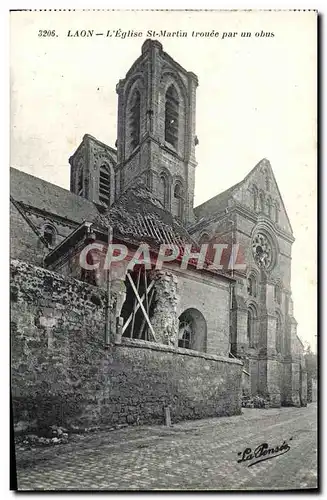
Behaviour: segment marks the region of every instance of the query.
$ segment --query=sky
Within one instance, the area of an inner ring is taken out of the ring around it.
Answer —
[[[162,43],[164,50],[189,71],[196,73],[200,81],[197,91],[196,132],[200,142],[195,151],[198,163],[196,173],[195,206],[243,179],[263,157],[270,160],[295,236],[292,255],[292,290],[299,337],[316,350],[317,232],[316,97],[316,17],[314,12],[294,11],[105,11],[45,12],[11,12],[11,165],[17,168],[69,189],[69,158],[78,146],[84,134],[89,133],[108,145],[114,146],[116,138],[117,104],[116,85],[139,55],[148,30],[186,31],[187,37],[154,37]],[[111,31],[114,36],[68,37],[69,30],[72,35],[77,30]],[[118,30],[141,32],[140,38],[115,36]],[[219,32],[218,36],[206,38],[192,36],[193,31]],[[55,36],[38,36],[40,31],[55,31]],[[251,37],[240,37],[241,32],[251,32]],[[268,33],[275,36],[261,36]]]

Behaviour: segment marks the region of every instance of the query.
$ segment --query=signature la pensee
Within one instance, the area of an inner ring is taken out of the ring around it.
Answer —
[[[252,466],[261,461],[270,459],[284,454],[290,450],[290,446],[287,441],[284,440],[282,444],[274,447],[270,447],[265,441],[252,450],[251,448],[247,447],[241,452],[237,452],[240,457],[237,461],[238,463],[247,462],[251,462],[248,466]],[[290,437],[290,442],[292,439]]]

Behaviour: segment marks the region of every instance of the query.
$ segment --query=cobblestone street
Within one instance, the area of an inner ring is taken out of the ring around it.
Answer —
[[[258,409],[243,409],[243,414],[238,416],[183,422],[168,428],[161,426],[130,427],[110,432],[100,432],[79,437],[73,442],[44,449],[20,450],[16,451],[18,490],[161,490],[290,489],[317,488],[317,405],[313,403],[304,408]],[[248,462],[238,463],[238,453],[248,447],[253,449],[265,441],[272,447],[280,445],[286,440],[291,448],[287,453],[248,467]]]

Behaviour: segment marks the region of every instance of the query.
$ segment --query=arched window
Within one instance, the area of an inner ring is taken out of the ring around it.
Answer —
[[[264,181],[265,189],[265,190],[269,192],[270,190],[271,179],[270,178],[270,173],[268,169],[269,168],[264,167],[262,171]]]
[[[132,151],[139,145],[140,139],[140,121],[141,99],[140,92],[137,90],[135,90],[130,103],[129,123],[130,133],[130,142]]]
[[[49,247],[53,247],[55,246],[56,238],[56,234],[57,234],[56,230],[52,225],[48,224],[46,224],[43,229],[43,236]]]
[[[276,349],[277,353],[281,353],[282,351],[283,346],[282,343],[282,322],[281,317],[279,312],[277,310],[276,315]]]
[[[109,205],[110,197],[110,170],[108,165],[104,164],[100,166],[99,179],[99,200],[100,202],[106,204],[104,205]]]
[[[171,84],[166,93],[165,100],[165,141],[172,145],[176,150],[178,143],[178,133],[179,111],[179,101],[177,92],[174,86]]]
[[[191,318],[186,318],[179,322],[179,328],[178,347],[180,347],[190,349],[191,347],[192,338],[193,330],[193,322]]]
[[[252,274],[248,276],[247,283],[247,291],[249,296],[256,297],[257,295],[257,286],[256,277]]]
[[[173,211],[174,215],[180,218],[182,217],[183,203],[183,191],[182,184],[178,181],[177,181],[174,187],[174,194]]]
[[[169,207],[168,206],[168,192],[169,184],[167,178],[164,174],[161,174],[160,178],[159,179],[159,198],[165,208]]]
[[[255,307],[251,304],[248,309],[247,316],[247,337],[249,344],[250,347],[253,347],[255,343],[256,329],[257,315]]]
[[[83,168],[81,167],[78,173],[78,181],[77,192],[79,196],[83,195],[84,176],[83,172]]]
[[[258,205],[258,190],[256,186],[253,186],[252,192],[253,194],[253,207],[254,211],[257,211]]]
[[[259,195],[260,201],[260,211],[265,212],[265,197],[263,192],[261,191]]]
[[[279,213],[280,209],[278,201],[276,201],[275,204],[275,222],[278,223],[279,221]]]
[[[189,308],[182,313],[179,318],[178,347],[186,348],[203,352],[206,352],[207,334],[207,328],[205,319],[202,313],[198,310],[194,308]]]
[[[272,201],[270,196],[268,196],[267,201],[267,212],[269,217],[273,216],[272,215]]]
[[[276,284],[274,290],[275,301],[279,304],[281,304],[282,294],[281,286],[278,284]]]
[[[271,181],[269,174],[267,172],[265,179],[265,187],[268,192],[270,191]]]

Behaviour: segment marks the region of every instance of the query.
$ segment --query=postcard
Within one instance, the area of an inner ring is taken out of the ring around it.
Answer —
[[[10,71],[11,112],[10,211],[11,253],[10,257],[12,449],[11,488],[23,491],[309,491],[318,489],[317,442],[318,387],[317,344],[317,39],[318,11],[252,10],[22,10],[11,12]]]

